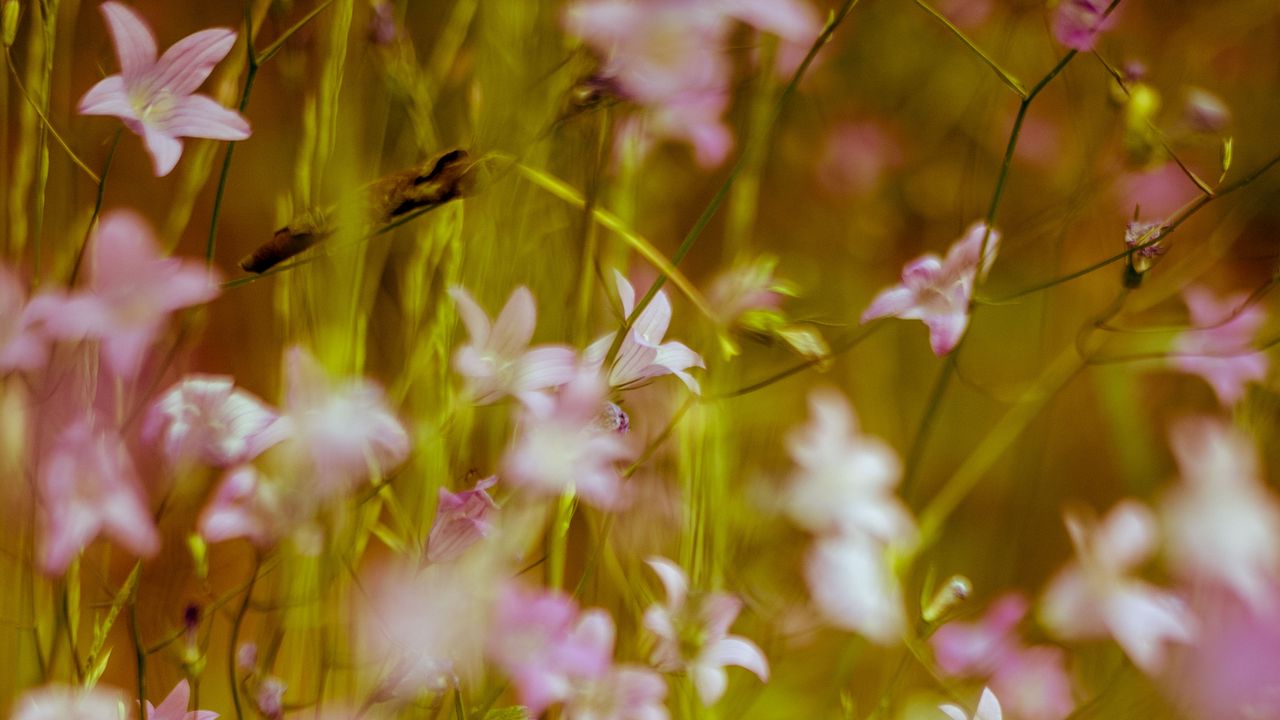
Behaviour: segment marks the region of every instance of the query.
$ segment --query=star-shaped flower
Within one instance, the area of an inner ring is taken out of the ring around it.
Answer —
[[[224,27],[200,31],[178,41],[158,58],[156,40],[146,21],[126,5],[109,0],[100,6],[113,40],[122,71],[98,82],[81,98],[78,109],[81,114],[118,116],[133,133],[143,138],[157,176],[167,175],[175,166],[182,153],[182,136],[222,140],[243,140],[250,136],[250,126],[240,114],[224,107],[211,97],[194,93],[234,45],[237,33]]]
[[[283,438],[281,433],[272,431],[279,414],[255,396],[236,388],[232,377],[194,374],[187,376],[160,396],[152,406],[143,424],[142,437],[149,441],[160,441],[166,458],[175,466],[186,460],[197,458],[212,465],[223,468],[249,461]]]
[[[674,374],[694,393],[700,393],[699,383],[687,372],[690,367],[705,367],[701,356],[678,341],[662,342],[672,318],[672,306],[665,292],[659,291],[635,321],[623,340],[608,372],[608,384],[615,389],[633,388],[661,375]],[[602,365],[615,336],[609,333],[592,343],[584,352],[584,360],[590,364]],[[635,291],[631,284],[615,269],[615,278],[624,316],[630,317],[635,307]]]

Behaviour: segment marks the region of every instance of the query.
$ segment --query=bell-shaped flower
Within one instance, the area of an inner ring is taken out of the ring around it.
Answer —
[[[253,395],[235,387],[234,379],[229,376],[192,374],[185,377],[162,394],[152,405],[142,425],[142,438],[149,442],[159,442],[165,456],[174,467],[195,458],[217,467],[228,467],[250,461],[284,437],[275,424],[279,414]]]
[[[187,680],[183,679],[177,684],[166,698],[159,706],[153,706],[150,701],[146,701],[145,720],[215,720],[220,716],[216,712],[200,710],[188,711],[190,696],[190,686]]]
[[[559,345],[528,346],[536,325],[536,308],[533,296],[525,286],[515,289],[496,319],[491,323],[486,313],[463,288],[455,287],[450,290],[470,337],[470,342],[455,352],[453,363],[455,370],[466,378],[468,393],[478,405],[492,403],[508,395],[514,396],[528,404],[546,401],[541,391],[564,384],[573,377],[577,366],[577,356],[570,347]]]
[[[962,338],[969,321],[969,307],[976,280],[985,277],[998,252],[1000,233],[980,222],[971,225],[965,235],[951,246],[944,260],[931,252],[904,265],[901,283],[878,294],[861,316],[862,323],[885,317],[922,320],[929,329],[931,349],[938,357],[948,354]]]
[[[427,543],[426,554],[427,561],[433,563],[448,562],[457,558],[475,543],[488,535],[493,530],[493,523],[490,517],[499,508],[486,491],[496,483],[496,477],[491,476],[477,482],[473,489],[455,493],[440,487],[435,521],[430,531]]]
[[[666,591],[666,603],[651,605],[644,613],[644,626],[657,637],[657,642],[652,659],[657,669],[665,672],[686,671],[692,679],[699,697],[704,705],[711,706],[723,695],[727,685],[726,665],[735,665],[747,669],[766,683],[769,677],[769,666],[764,654],[756,644],[746,638],[727,633],[743,607],[741,600],[730,594],[717,592],[690,597],[687,577],[681,568],[665,558],[652,557],[646,561],[658,576]]]
[[[1266,312],[1258,303],[1246,304],[1246,293],[1234,294],[1220,300],[1210,291],[1202,287],[1189,287],[1182,294],[1189,310],[1193,329],[1182,333],[1175,339],[1171,361],[1173,367],[1179,371],[1199,375],[1211,385],[1222,405],[1230,407],[1242,398],[1248,382],[1265,380],[1269,367],[1269,359],[1265,353],[1251,350],[1250,346],[1260,328],[1266,321]]]
[[[601,676],[579,679],[571,684],[571,689],[563,707],[563,716],[568,720],[668,720],[669,714],[664,703],[667,691],[666,681],[652,670],[634,665],[612,665]],[[597,648],[608,658],[614,654],[615,626],[610,614],[598,608],[582,612],[574,631],[575,637],[589,646]]]
[[[972,720],[1002,720],[1003,715],[1000,703],[994,693],[988,688],[984,688]],[[970,720],[969,716],[964,709],[952,704],[945,704],[938,707],[952,720]]]
[[[1067,47],[1080,52],[1089,52],[1093,50],[1099,34],[1108,28],[1112,20],[1107,16],[1108,0],[1061,0],[1055,11],[1052,26],[1053,35],[1058,42]]]
[[[150,512],[146,495],[124,443],[115,429],[101,426],[85,416],[75,420],[60,433],[41,465],[38,479],[39,501],[45,519],[40,563],[45,572],[55,576],[64,573],[74,557],[99,535],[104,534],[135,555],[150,558],[160,549],[160,539]]]
[[[98,82],[80,100],[78,110],[81,114],[117,116],[133,132],[141,137],[151,157],[156,176],[166,176],[178,162],[183,149],[182,136],[221,140],[243,140],[250,136],[250,126],[239,113],[224,107],[211,97],[194,93],[235,44],[236,33],[227,27],[200,31],[180,40],[158,57],[156,40],[145,20],[125,4],[111,0],[100,5],[114,44],[121,71]]]
[[[100,683],[89,689],[57,684],[45,685],[28,691],[19,697],[13,709],[11,720],[122,720],[126,699],[123,691]]]
[[[307,515],[299,504],[307,505],[309,496],[291,492],[279,481],[263,475],[252,465],[244,465],[232,469],[225,473],[217,489],[199,517],[198,530],[205,541],[212,543],[243,537],[260,549],[268,549],[290,531],[294,519]]]
[[[1208,581],[1228,588],[1260,614],[1277,608],[1273,589],[1280,580],[1280,500],[1266,488],[1255,444],[1245,433],[1217,419],[1204,417],[1181,420],[1171,430],[1170,443],[1178,463],[1182,482],[1166,494],[1162,507],[1167,534],[1168,552],[1175,570],[1187,579]]]
[[[65,340],[98,339],[107,367],[120,376],[133,377],[148,349],[170,313],[180,309],[209,302],[219,294],[217,274],[200,263],[166,257],[161,254],[149,223],[133,210],[114,210],[104,215],[88,246],[89,278],[87,287],[67,294],[45,294],[33,299],[29,306],[50,336]]]
[[[621,483],[615,463],[632,454],[619,434],[602,427],[599,418],[605,407],[605,387],[595,368],[582,368],[574,379],[560,388],[549,405],[526,408],[521,417],[521,432],[503,459],[503,479],[536,495],[559,495],[573,488],[586,502],[603,509],[615,508],[623,503]]]
[[[46,361],[48,351],[46,338],[38,332],[33,314],[29,311],[22,283],[17,274],[5,265],[0,265],[0,374],[15,370],[34,370]]]
[[[889,645],[900,641],[906,625],[901,589],[890,564],[889,550],[883,544],[861,533],[847,536],[832,536],[820,539],[809,550],[804,569],[805,577],[812,601],[825,619],[834,626],[856,632],[881,645]]]
[[[892,448],[881,440],[860,434],[856,416],[843,396],[833,389],[814,390],[809,396],[810,418],[807,424],[787,436],[787,448],[798,468],[793,472],[784,503],[788,513],[797,524],[816,534],[832,533],[845,534],[862,533],[885,543],[910,540],[914,533],[914,525],[907,508],[892,494],[901,477],[901,463]]]
[[[672,315],[672,307],[665,292],[659,291],[633,324],[623,339],[607,374],[610,387],[621,390],[633,388],[661,375],[674,374],[694,393],[700,393],[699,383],[687,372],[690,367],[705,367],[701,356],[680,342],[674,341],[663,343]],[[603,365],[615,335],[610,332],[593,343],[584,351],[584,360],[590,365]],[[622,274],[615,270],[615,278],[624,316],[630,318],[635,306],[635,290]]]
[[[1042,598],[1039,615],[1043,625],[1059,638],[1067,641],[1112,638],[1117,642],[1137,667],[1150,674],[1157,673],[1163,664],[1167,642],[1192,642],[1196,631],[1195,619],[1179,598],[1131,574],[1156,551],[1157,523],[1151,511],[1136,501],[1123,501],[1114,507],[1100,523],[1093,523],[1073,513],[1067,513],[1066,524],[1078,558],[1054,576]]]

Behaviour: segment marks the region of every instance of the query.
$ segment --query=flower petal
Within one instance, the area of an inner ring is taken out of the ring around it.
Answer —
[[[144,130],[143,137],[147,150],[152,159],[155,175],[161,177],[168,175],[176,165],[182,153],[183,145],[179,139],[149,125],[143,125]]]
[[[767,682],[769,678],[769,668],[768,663],[761,649],[754,643],[744,638],[737,636],[730,636],[724,638],[704,651],[702,662],[723,666],[728,665],[735,665],[746,669],[753,673],[763,682]]]
[[[463,287],[451,287],[448,292],[455,302],[460,316],[468,332],[472,345],[479,347],[488,345],[491,328],[489,318],[485,312]]]
[[[175,137],[191,137],[235,141],[247,139],[251,133],[250,125],[239,113],[223,106],[208,96],[196,94],[183,97],[167,117],[158,126],[165,134]]]
[[[211,28],[194,33],[180,40],[167,49],[156,63],[148,80],[153,89],[163,88],[176,95],[187,95],[195,91],[207,78],[217,64],[229,53],[236,41],[237,33],[229,28]]]
[[[664,587],[667,598],[667,606],[671,608],[678,608],[683,606],[688,590],[688,580],[683,570],[677,565],[668,559],[654,556],[645,561],[658,576]]]
[[[712,705],[722,697],[727,686],[727,676],[723,667],[716,665],[699,665],[690,669],[699,698],[706,707]]]
[[[495,320],[489,345],[492,351],[503,357],[516,357],[527,347],[534,333],[536,322],[536,305],[532,294],[527,287],[521,286],[516,288]]]
[[[124,78],[132,82],[155,63],[157,53],[156,40],[150,28],[142,17],[127,5],[112,0],[101,4],[100,9],[108,26]]]
[[[136,114],[133,107],[129,101],[122,76],[117,74],[104,78],[87,91],[78,103],[77,110],[80,114],[91,115],[106,115],[136,119]]]

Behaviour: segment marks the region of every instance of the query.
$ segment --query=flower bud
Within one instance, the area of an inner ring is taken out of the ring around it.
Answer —
[[[962,575],[954,575],[936,592],[931,602],[923,609],[922,618],[925,623],[931,626],[935,625],[952,611],[970,598],[972,594],[972,585],[970,580]]]
[[[1159,242],[1165,230],[1161,222],[1142,222],[1134,221],[1126,224],[1125,239],[1125,246],[1132,250],[1127,257],[1125,277],[1125,287],[1135,288],[1140,284],[1143,276],[1152,266],[1155,260],[1166,252],[1167,247]]]
[[[3,43],[6,48],[11,47],[15,41],[21,13],[21,6],[19,0],[5,0],[2,13]]]

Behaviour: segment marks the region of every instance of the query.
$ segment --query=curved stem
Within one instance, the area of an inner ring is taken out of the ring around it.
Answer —
[[[106,158],[101,176],[98,181],[94,207],[88,223],[68,280],[68,286],[74,286],[78,276],[92,231],[100,215],[105,193],[105,185],[123,130],[123,125],[115,133]]]
[[[245,617],[250,606],[252,596],[261,565],[261,557],[255,557],[252,575],[244,591],[244,597],[234,618],[231,634],[229,638],[227,668],[234,709],[237,720],[243,720],[244,716],[241,702],[236,662],[240,631]]]
[[[86,175],[96,183],[100,183],[101,179],[83,162],[57,130],[36,102],[31,98],[17,73],[13,62],[9,48],[6,44],[4,48],[4,57],[11,76],[23,97],[76,166],[80,168]]]

